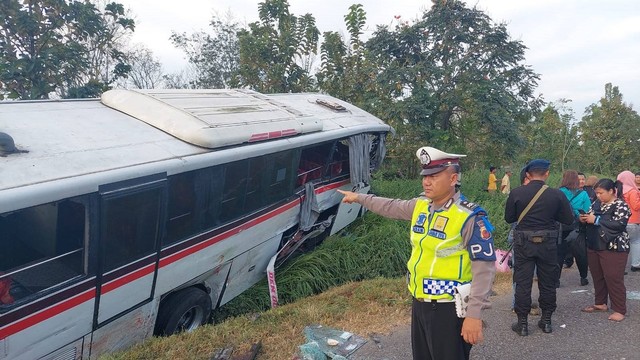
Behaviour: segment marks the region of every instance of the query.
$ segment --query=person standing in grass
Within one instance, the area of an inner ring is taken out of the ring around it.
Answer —
[[[504,194],[508,195],[510,193],[511,189],[510,182],[510,178],[512,174],[512,172],[509,168],[505,170],[505,174],[503,177],[501,181],[501,193]]]
[[[487,217],[487,213],[478,205],[467,201],[459,190],[461,170],[459,160],[463,155],[446,153],[432,147],[422,147],[415,152],[421,163],[422,186],[424,191],[419,197],[409,200],[391,199],[338,190],[344,197],[342,201],[346,203],[359,203],[373,212],[389,218],[411,221],[410,239],[412,250],[408,264],[408,288],[413,298],[412,309],[411,337],[413,358],[431,360],[450,359],[455,360],[469,359],[471,347],[483,341],[482,311],[490,307],[489,295],[496,270],[494,264],[496,258],[493,245],[492,226]],[[456,312],[455,292],[469,292],[466,314]]]
[[[492,166],[490,166],[489,171],[490,169],[490,173],[488,179],[488,184],[487,191],[491,193],[495,193],[497,190],[497,178],[495,174],[496,172],[496,167]]]

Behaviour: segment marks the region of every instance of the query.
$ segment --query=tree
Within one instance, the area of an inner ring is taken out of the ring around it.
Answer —
[[[393,31],[386,27],[380,27],[366,44],[368,59],[376,64],[379,70],[377,81],[383,96],[394,103],[397,124],[411,124],[411,134],[434,146],[446,145],[448,149],[470,152],[470,161],[490,161],[496,163],[502,159],[515,157],[523,143],[518,131],[519,125],[529,120],[540,107],[542,100],[532,95],[540,76],[524,63],[524,52],[526,48],[520,41],[511,40],[504,24],[496,24],[479,9],[466,7],[460,0],[434,0],[431,8],[416,23],[400,22]]]
[[[623,97],[617,86],[607,83],[605,87],[605,94],[597,104],[593,104],[588,107],[584,116],[579,124],[582,159],[587,169],[603,174],[614,174],[623,170],[637,169],[640,159],[640,116],[631,106],[623,102]]]
[[[366,13],[361,4],[354,4],[349,9],[349,13],[344,18],[350,37],[348,45],[338,32],[330,31],[323,34],[324,39],[321,45],[321,68],[316,74],[319,88],[331,95],[361,107],[367,107],[368,94],[375,93],[375,78],[376,70],[365,58],[365,48],[361,37],[366,20]]]
[[[238,70],[240,57],[239,52],[238,32],[241,26],[228,15],[224,20],[214,16],[210,23],[212,30],[212,34],[204,32],[197,32],[188,36],[185,32],[181,34],[173,32],[170,38],[175,47],[184,51],[189,61],[196,73],[193,87],[200,88],[228,88],[233,74]]]
[[[573,111],[569,106],[571,100],[565,99],[561,99],[551,103],[524,127],[523,133],[526,138],[528,147],[524,148],[519,162],[524,164],[527,159],[541,158],[550,159],[553,163],[560,164],[562,172],[568,168],[580,168],[581,164],[577,161],[580,157],[576,154],[575,150],[578,145],[577,135],[578,133]]]
[[[86,50],[86,57],[88,61],[88,65],[78,72],[75,77],[68,79],[66,92],[60,91],[62,97],[74,98],[97,97],[103,92],[111,88],[118,80],[126,78],[131,70],[130,58],[127,49],[130,37],[135,28],[135,22],[121,4],[104,0],[91,0],[100,14],[101,32],[95,36],[86,37],[81,43]]]
[[[58,96],[67,96],[70,88],[76,88],[75,93],[82,95],[94,95],[104,90],[110,84],[102,79],[92,75],[92,63],[91,54],[100,47],[115,61],[120,57],[117,50],[108,46],[113,39],[109,32],[108,21],[133,31],[134,24],[132,20],[123,17],[122,5],[115,3],[106,4],[104,13],[100,12],[93,3],[88,2],[57,0],[29,0],[25,1],[5,0],[0,3],[0,96],[4,97],[26,99],[45,99],[57,91]],[[117,63],[114,67],[114,78],[126,74],[127,68]]]
[[[298,18],[289,12],[289,5],[287,0],[266,0],[259,4],[259,21],[250,24],[248,29],[241,29],[238,34],[240,49],[240,67],[234,79],[234,86],[248,87],[257,91],[265,93],[288,92],[298,92],[313,89],[314,85],[313,80],[307,69],[311,66],[307,64],[306,68],[300,65],[304,57],[316,53],[319,36],[319,32],[315,24],[315,19],[310,13]]]
[[[125,57],[127,62],[130,66],[130,70],[127,77],[123,83],[123,87],[131,87],[141,89],[151,89],[158,88],[163,82],[163,77],[162,66],[159,60],[154,56],[152,51],[140,44],[126,53]]]

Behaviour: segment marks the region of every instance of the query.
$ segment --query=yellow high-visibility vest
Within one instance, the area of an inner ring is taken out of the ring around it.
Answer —
[[[472,281],[471,262],[468,250],[464,246],[464,241],[461,235],[462,228],[469,217],[477,212],[460,204],[460,198],[456,201],[451,200],[442,209],[429,213],[429,199],[422,198],[417,201],[412,217],[411,238],[412,252],[407,265],[409,272],[408,289],[415,298],[432,300],[437,299],[452,299],[453,287]]]

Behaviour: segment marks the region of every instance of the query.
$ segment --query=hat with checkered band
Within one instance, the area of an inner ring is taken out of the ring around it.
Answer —
[[[457,166],[457,171],[459,171],[459,159],[467,155],[446,153],[433,147],[422,147],[417,150],[416,155],[420,161],[422,169],[420,174],[424,176],[436,174],[451,166]]]

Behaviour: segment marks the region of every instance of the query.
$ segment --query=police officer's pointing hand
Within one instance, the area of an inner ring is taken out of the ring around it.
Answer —
[[[340,194],[344,195],[344,198],[342,200],[343,203],[347,203],[350,204],[357,201],[358,195],[359,194],[350,191],[346,191],[340,190],[338,188],[337,192],[341,193]]]

